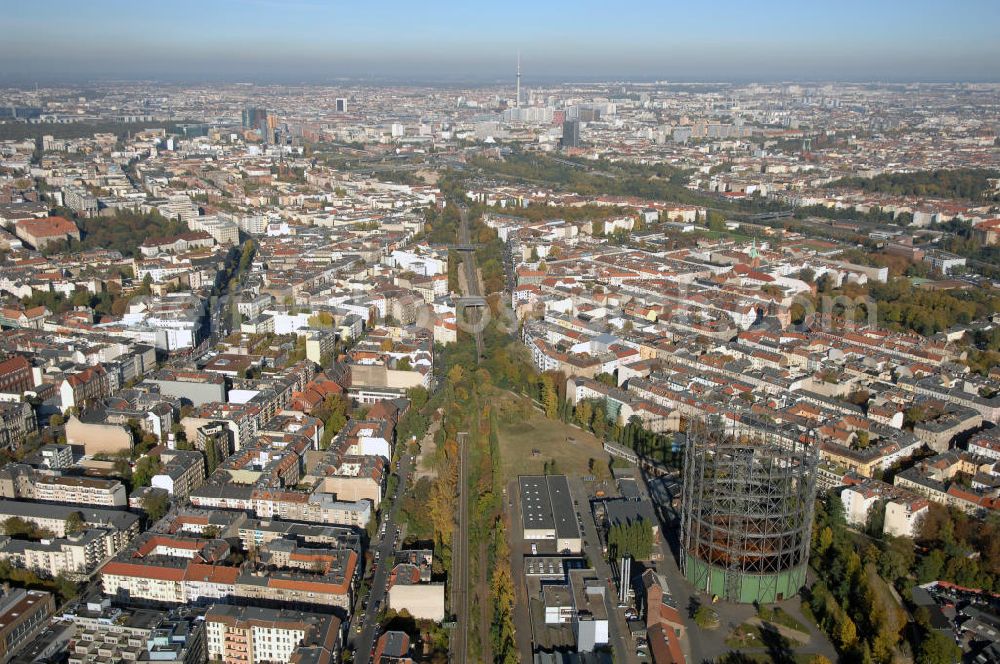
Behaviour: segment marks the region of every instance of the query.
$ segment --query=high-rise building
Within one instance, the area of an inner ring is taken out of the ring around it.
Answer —
[[[265,109],[253,107],[246,107],[242,113],[242,125],[244,129],[250,129],[259,131],[262,138],[265,143],[269,144],[273,142],[275,134],[274,130],[278,127],[278,118]]]
[[[565,148],[574,147],[579,147],[581,142],[580,137],[580,123],[576,120],[566,120],[563,124],[562,146]]]
[[[242,113],[242,124],[243,128],[252,129],[260,129],[262,119],[265,123],[268,115],[267,110],[254,107],[245,107]]]
[[[347,102],[346,98],[337,98],[335,102],[336,112],[341,113],[346,112],[346,106]]]

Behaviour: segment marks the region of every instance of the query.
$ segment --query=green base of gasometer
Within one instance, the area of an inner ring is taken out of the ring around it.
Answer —
[[[727,601],[742,603],[755,603],[765,604],[777,602],[797,594],[806,581],[806,564],[775,574],[757,574],[745,573],[711,565],[695,558],[688,557],[685,566],[685,577],[700,591]]]

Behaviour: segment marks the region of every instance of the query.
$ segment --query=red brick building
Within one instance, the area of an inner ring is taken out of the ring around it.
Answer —
[[[36,249],[41,250],[50,244],[70,239],[80,240],[79,230],[74,222],[62,217],[49,217],[45,218],[32,218],[18,220],[15,224],[15,232],[18,237]]]
[[[31,366],[29,362],[22,356],[13,356],[0,362],[0,392],[19,394],[31,389],[34,385]]]

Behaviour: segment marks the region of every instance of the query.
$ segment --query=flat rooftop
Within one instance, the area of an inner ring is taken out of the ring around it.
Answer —
[[[581,537],[571,494],[566,476],[562,475],[551,475],[547,476],[519,476],[519,483],[522,514],[522,525],[525,530],[552,530],[558,539]]]
[[[523,476],[519,478],[521,507],[523,528],[526,530],[555,529],[551,503],[549,496],[548,485],[545,476]]]
[[[553,517],[555,521],[556,533],[557,538],[580,538],[580,531],[567,479],[564,475],[547,476],[550,499]]]

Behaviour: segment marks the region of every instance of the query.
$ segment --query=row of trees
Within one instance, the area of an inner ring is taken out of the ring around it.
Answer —
[[[460,290],[459,272],[461,261],[457,253],[453,250],[449,250],[447,258],[447,265],[448,287],[449,292],[456,293]]]
[[[492,605],[491,636],[493,661],[498,664],[513,664],[520,661],[515,638],[514,613],[515,594],[510,562],[511,553],[508,545],[507,524],[502,514],[502,509],[498,504],[494,504],[495,513],[490,516],[493,522],[489,564],[492,571],[490,586]],[[502,490],[501,453],[499,446],[498,427],[495,412],[491,410],[488,418],[489,424],[489,455],[491,463],[490,471],[493,485],[493,496],[500,495]]]
[[[494,176],[558,186],[582,195],[607,195],[634,196],[646,199],[700,205],[720,205],[720,201],[712,196],[690,190],[686,186],[688,178],[688,173],[664,164],[646,165],[603,161],[593,162],[581,162],[577,167],[542,155],[516,152],[499,161],[481,158],[471,161],[474,166]]]
[[[412,439],[418,443],[426,434],[430,425],[430,417],[424,412],[431,397],[425,387],[417,386],[408,390],[407,395],[410,405],[408,410],[399,421],[396,428],[396,436],[399,443],[408,444]]]
[[[608,555],[611,560],[615,560],[623,556],[629,556],[636,560],[649,560],[652,554],[653,546],[653,531],[652,524],[641,518],[636,521],[612,525],[608,531]]]
[[[479,242],[476,251],[476,263],[480,272],[484,293],[494,293],[504,291],[506,276],[504,264],[504,244],[493,230],[483,224],[481,220],[481,211],[477,210],[474,219],[474,223],[471,230],[474,241]]]
[[[52,312],[57,314],[69,311],[75,307],[82,307],[91,309],[97,314],[104,316],[109,315],[120,316],[127,311],[129,298],[122,295],[120,286],[113,282],[109,282],[107,290],[94,294],[85,289],[78,289],[68,298],[60,292],[48,291],[50,292],[35,291],[29,296],[20,300],[25,307],[44,306]]]
[[[76,596],[79,587],[70,577],[63,573],[53,576],[42,576],[34,571],[20,567],[16,567],[6,560],[0,560],[0,582],[5,582],[17,587],[54,592],[61,601],[66,601]]]
[[[502,490],[501,456],[494,404],[497,391],[491,371],[483,366],[478,366],[475,343],[469,335],[461,334],[457,343],[441,349],[438,370],[443,373],[442,389],[428,401],[431,406],[440,403],[444,411],[441,427],[436,434],[435,466],[439,476],[433,483],[422,479],[415,488],[414,497],[404,498],[403,511],[423,529],[437,533],[445,527],[453,525],[457,481],[458,433],[464,432],[463,444],[467,447],[466,486],[462,487],[470,497],[467,543],[469,550],[470,615],[474,625],[469,635],[470,657],[499,662],[518,662],[513,615],[514,594],[506,529],[501,500]],[[504,347],[503,337],[494,331],[486,335],[486,344]],[[427,512],[427,518],[414,518],[416,510]]]
[[[854,177],[840,179],[829,183],[827,187],[859,189],[866,192],[887,194],[901,196],[920,196],[982,200],[984,195],[993,191],[988,180],[1000,177],[1000,171],[985,169],[960,169],[950,170],[941,169],[906,173],[887,173],[868,178]],[[992,201],[1000,200],[996,194],[991,194]]]
[[[57,138],[92,138],[95,133],[113,133],[120,139],[129,134],[152,128],[164,128],[169,133],[179,134],[178,127],[186,121],[174,121],[164,122],[131,122],[127,123],[107,122],[76,122],[61,124],[32,124],[17,122],[6,122],[0,123],[0,140],[22,140],[28,138],[33,138],[40,143],[43,135],[51,135]]]

